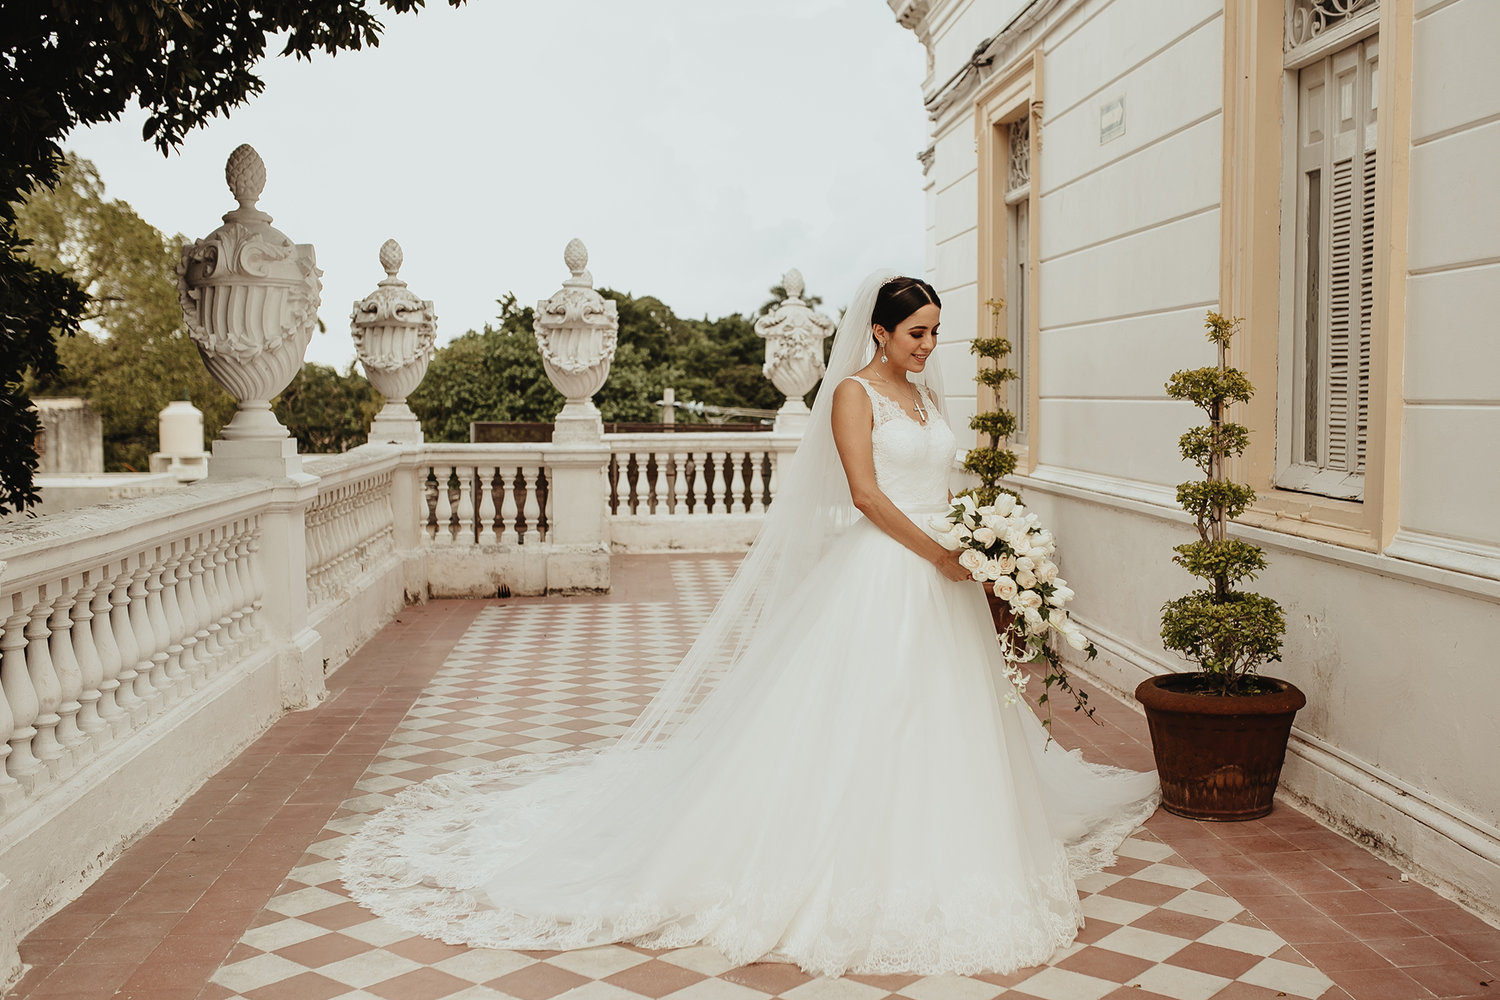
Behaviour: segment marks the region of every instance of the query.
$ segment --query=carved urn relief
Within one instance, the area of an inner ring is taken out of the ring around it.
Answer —
[[[437,320],[431,301],[419,299],[397,275],[404,258],[400,245],[392,238],[381,246],[378,258],[387,275],[370,295],[354,303],[351,319],[351,338],[370,383],[388,400],[372,424],[369,440],[373,443],[420,443],[423,439],[418,420],[406,403],[407,396],[419,386],[433,357]]]
[[[546,374],[567,401],[558,418],[553,440],[581,435],[588,438],[589,425],[603,428],[592,397],[606,381],[617,344],[618,322],[616,303],[603,298],[593,287],[593,278],[587,270],[588,252],[581,240],[572,239],[565,248],[564,261],[571,274],[557,294],[538,303],[533,327]]]
[[[802,276],[795,268],[786,273],[782,282],[788,297],[755,324],[755,332],[767,341],[763,372],[787,398],[778,412],[775,427],[776,432],[802,433],[809,411],[802,398],[824,375],[823,342],[834,330],[836,325],[828,316],[816,311],[801,298],[806,286]]]

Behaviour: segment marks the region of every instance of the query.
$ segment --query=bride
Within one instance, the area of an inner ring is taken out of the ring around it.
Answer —
[[[809,427],[754,544],[692,648],[630,731],[604,750],[525,756],[414,785],[363,827],[343,861],[344,881],[356,900],[403,927],[450,943],[509,949],[574,949],[625,940],[663,949],[705,943],[735,962],[790,960],[812,974],[1003,972],[1043,962],[1083,925],[1074,878],[1113,862],[1112,850],[1156,807],[1157,777],[1091,764],[1051,743],[1026,702],[1004,698],[1001,655],[983,591],[920,525],[948,506],[947,480],[956,445],[928,364],[939,334],[940,298],[925,281],[880,273],[865,280],[840,324]]]

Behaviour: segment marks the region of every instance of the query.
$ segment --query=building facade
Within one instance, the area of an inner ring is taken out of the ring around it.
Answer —
[[[922,153],[928,202],[928,276],[944,298],[944,372],[955,426],[975,411],[974,362],[962,341],[997,330],[1015,343],[1018,472],[1012,483],[1059,533],[1064,573],[1078,592],[1077,611],[1102,651],[1088,669],[1100,682],[1127,691],[1146,676],[1186,665],[1159,641],[1159,608],[1194,583],[1169,557],[1192,533],[1174,487],[1198,473],[1178,457],[1177,438],[1201,416],[1163,391],[1172,371],[1214,363],[1202,326],[1207,309],[1245,319],[1230,361],[1249,374],[1258,392],[1234,417],[1251,428],[1251,446],[1232,471],[1260,496],[1237,530],[1265,548],[1271,565],[1253,587],[1283,603],[1289,621],[1282,661],[1266,671],[1297,683],[1309,697],[1295,727],[1281,787],[1328,819],[1492,914],[1500,910],[1500,724],[1500,331],[1500,188],[1487,178],[1500,153],[1500,70],[1486,52],[1500,32],[1500,4],[1472,0],[887,0],[927,51],[932,145]]]

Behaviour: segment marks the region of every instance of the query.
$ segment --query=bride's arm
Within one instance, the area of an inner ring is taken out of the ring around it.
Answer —
[[[847,478],[853,503],[870,521],[897,541],[932,563],[948,578],[956,581],[970,579],[970,574],[958,564],[959,552],[946,550],[908,517],[881,491],[876,482],[871,435],[873,424],[873,410],[871,402],[863,388],[849,380],[835,386],[831,418],[833,437]]]

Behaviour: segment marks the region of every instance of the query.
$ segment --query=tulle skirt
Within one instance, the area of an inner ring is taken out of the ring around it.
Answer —
[[[981,587],[952,581],[867,522],[859,521],[756,631],[739,662],[680,731],[656,747],[520,757],[413,786],[365,825],[342,863],[353,898],[406,928],[448,942],[509,949],[572,949],[625,940],[657,948],[709,944],[737,963],[785,959],[815,974],[1009,971],[1041,962],[1071,941],[1083,922],[1073,879],[1113,861],[1112,850],[1156,807],[1157,776],[1090,764],[1052,741],[1024,701],[1006,705],[999,649]]]

